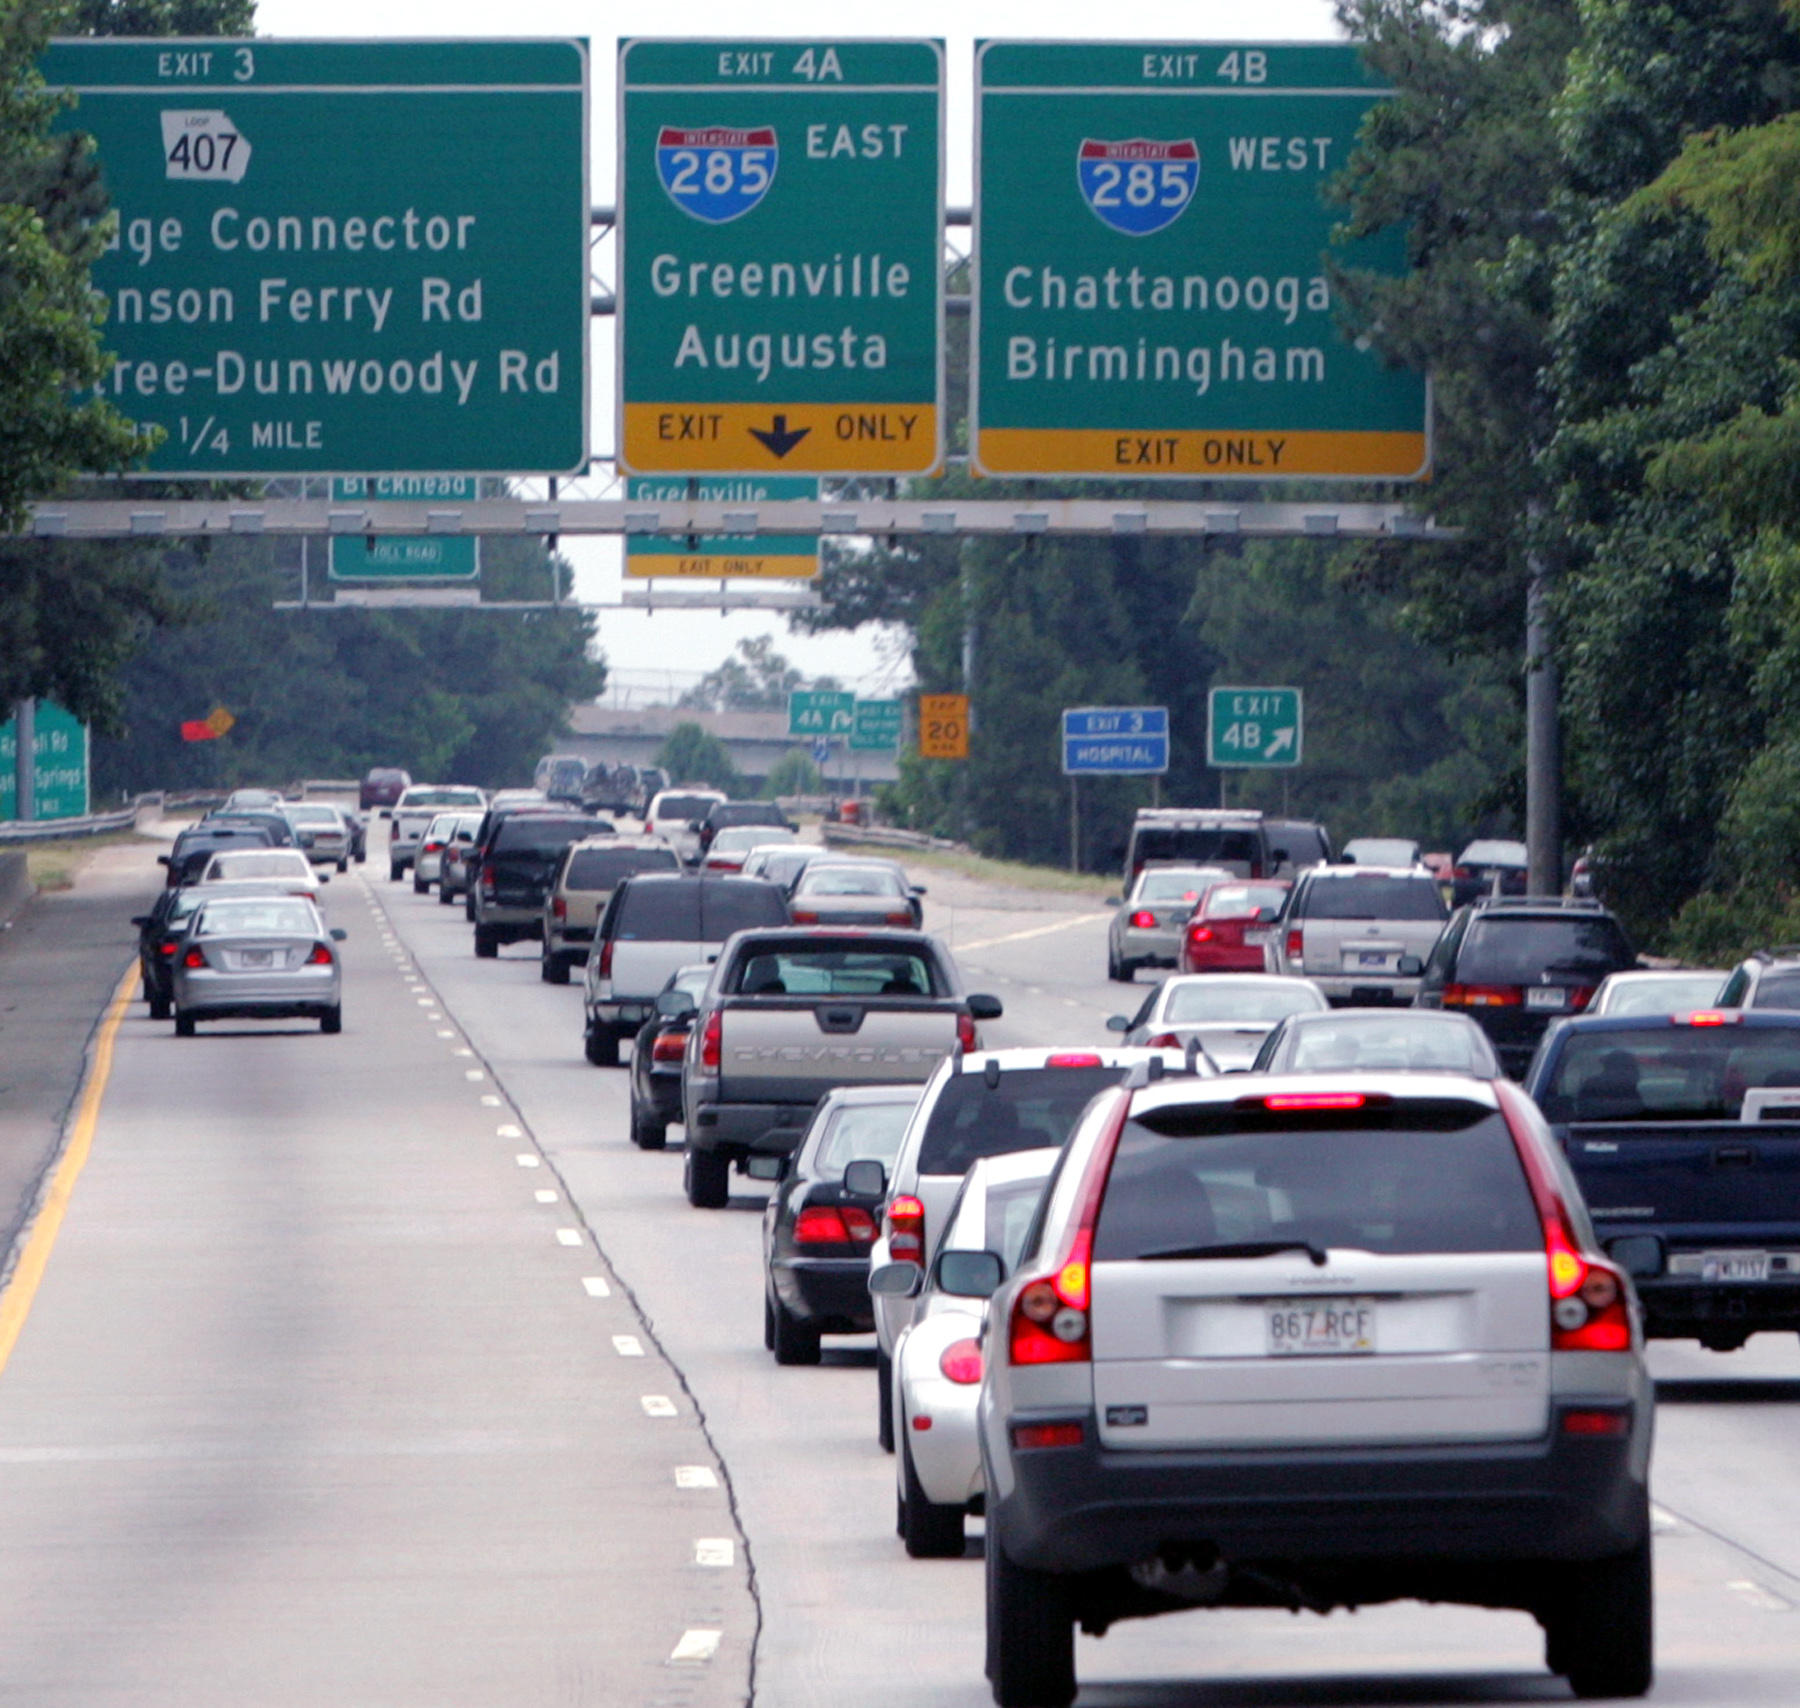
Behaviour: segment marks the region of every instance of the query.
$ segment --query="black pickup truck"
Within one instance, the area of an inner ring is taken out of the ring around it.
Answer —
[[[1800,1328],[1800,1013],[1720,1009],[1686,1014],[1570,1019],[1545,1036],[1525,1084],[1560,1142],[1584,1193],[1601,1242],[1636,1279],[1649,1337],[1696,1339],[1713,1350],[1734,1351],[1756,1332]]]

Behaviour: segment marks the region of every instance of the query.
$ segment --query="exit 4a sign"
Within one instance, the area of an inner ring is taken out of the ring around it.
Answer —
[[[1300,765],[1302,754],[1302,691],[1296,687],[1266,688],[1229,687],[1212,689],[1209,695],[1208,738],[1208,765],[1215,769],[1252,768],[1288,768]]]

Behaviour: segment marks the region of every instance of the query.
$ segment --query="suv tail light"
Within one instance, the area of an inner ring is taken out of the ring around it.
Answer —
[[[1515,1007],[1524,1004],[1522,987],[1510,986],[1450,983],[1445,986],[1442,1001],[1446,1008]]]
[[[912,926],[912,915],[909,908],[891,912],[885,915],[885,923],[890,926],[907,927]]]
[[[329,945],[323,942],[317,942],[314,946],[308,958],[308,965],[333,965],[334,958],[333,953]]]
[[[482,865],[480,877],[480,882],[484,892],[491,895],[495,888],[497,880],[496,875],[496,867],[490,862]]]
[[[1303,962],[1303,928],[1292,928],[1287,933],[1284,952],[1287,959],[1296,966]]]
[[[651,1054],[653,1062],[680,1062],[685,1055],[687,1034],[679,1029],[659,1033],[653,1041]]]
[[[895,1197],[888,1204],[886,1218],[891,1258],[895,1261],[911,1261],[922,1265],[924,1261],[924,1226],[925,1208],[921,1200],[914,1196],[902,1194]]]
[[[957,1044],[964,1052],[972,1052],[980,1048],[980,1039],[972,1016],[965,1012],[959,1012],[957,1019]]]
[[[951,1382],[961,1385],[972,1385],[980,1382],[983,1371],[982,1351],[978,1340],[966,1337],[947,1346],[939,1358],[939,1371]]]
[[[808,909],[794,909],[791,913],[791,922],[797,925],[817,925],[819,917],[817,911]]]
[[[699,1059],[700,1071],[708,1073],[719,1073],[722,1055],[722,1012],[715,1008],[708,1015],[703,1032]]]
[[[601,946],[598,964],[598,977],[604,980],[610,980],[612,974],[614,947],[614,939],[608,937]]]
[[[1497,1082],[1496,1093],[1530,1186],[1544,1232],[1553,1351],[1620,1352],[1633,1350],[1637,1338],[1629,1301],[1629,1287],[1624,1271],[1605,1259],[1588,1255],[1579,1248],[1571,1218],[1554,1176],[1540,1155],[1531,1136],[1532,1113],[1523,1092],[1515,1086]]]
[[[441,852],[444,846],[443,841],[433,840],[427,840],[422,843],[421,852]]]
[[[1091,1328],[1091,1261],[1094,1225],[1116,1148],[1130,1107],[1130,1094],[1120,1090],[1106,1130],[1089,1158],[1080,1188],[1080,1210],[1066,1248],[1054,1259],[1054,1266],[1026,1280],[1013,1299],[1008,1338],[1008,1358],[1015,1366],[1092,1361]]]
[[[1684,1015],[1674,1015],[1670,1017],[1672,1024],[1693,1027],[1714,1027],[1741,1024],[1743,1016],[1742,1011],[1698,1011]]]
[[[551,911],[554,918],[563,921],[567,920],[567,904],[565,896],[557,895],[551,899]]]
[[[816,1205],[803,1208],[797,1215],[793,1237],[796,1244],[855,1244],[867,1246],[873,1243],[877,1231],[867,1210],[857,1206]]]

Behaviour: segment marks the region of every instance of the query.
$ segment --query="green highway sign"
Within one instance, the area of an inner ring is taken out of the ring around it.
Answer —
[[[331,537],[329,578],[334,581],[394,581],[398,580],[471,581],[479,578],[479,537],[471,535],[376,536],[336,535]],[[472,503],[478,496],[478,477],[471,475],[395,475],[360,479],[339,477],[332,480],[331,497],[334,504],[406,501],[417,502]]]
[[[620,461],[635,473],[928,473],[942,459],[943,44],[926,40],[764,41],[627,40],[620,43],[618,351]]]
[[[1257,688],[1231,687],[1210,689],[1208,707],[1208,766],[1214,769],[1277,769],[1299,766],[1302,755],[1302,691],[1298,688]]]
[[[854,703],[853,724],[848,746],[852,751],[897,752],[901,742],[903,719],[903,703],[899,700],[858,700]]]
[[[117,39],[57,40],[41,60],[46,83],[79,96],[62,123],[92,134],[119,230],[92,277],[109,304],[103,337],[119,359],[98,390],[129,417],[164,434],[147,473],[208,478],[293,473],[579,471],[587,465],[589,273],[586,44],[573,41],[300,41]]]
[[[1188,45],[986,42],[977,49],[974,247],[978,262],[971,365],[971,445],[978,469],[992,475],[1157,478],[1423,478],[1430,463],[1427,384],[1341,337],[1323,258],[1340,213],[1322,194],[1346,163],[1363,118],[1384,95],[1353,44]],[[1399,272],[1405,263],[1403,238],[1396,232],[1337,250],[1345,263]]]
[[[817,535],[682,536],[627,534],[624,574],[628,577],[738,577],[812,579],[819,571],[819,541]],[[629,478],[626,491],[629,500],[660,503],[700,502],[743,505],[747,510],[768,501],[819,501],[819,481],[813,477],[658,476]]]
[[[35,819],[52,820],[86,816],[90,811],[90,747],[88,729],[62,707],[41,698],[36,703],[34,718],[35,790]],[[0,822],[17,819],[17,737],[16,718],[0,724]]]
[[[789,692],[789,737],[818,737],[849,736],[853,734],[856,699],[852,692],[814,690]]]

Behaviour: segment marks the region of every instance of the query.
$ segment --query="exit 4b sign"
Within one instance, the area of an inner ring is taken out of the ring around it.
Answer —
[[[1300,765],[1302,754],[1302,691],[1296,687],[1266,688],[1227,687],[1209,691],[1208,731],[1208,765],[1215,769],[1252,768],[1288,768]]]
[[[943,53],[938,41],[753,42],[632,40],[621,43],[618,316],[621,462],[633,472],[714,474],[929,473],[941,460]]]

